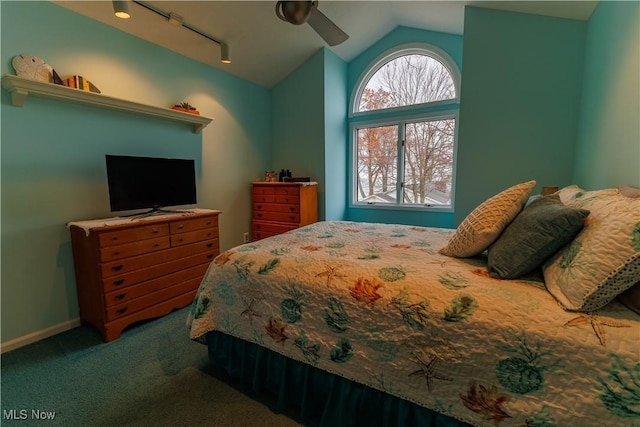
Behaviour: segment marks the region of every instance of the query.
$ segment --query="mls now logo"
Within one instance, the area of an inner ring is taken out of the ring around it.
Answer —
[[[57,413],[50,411],[43,411],[35,409],[29,411],[25,409],[11,409],[9,410],[3,410],[3,419],[8,420],[24,420],[28,419],[43,420],[53,420]]]

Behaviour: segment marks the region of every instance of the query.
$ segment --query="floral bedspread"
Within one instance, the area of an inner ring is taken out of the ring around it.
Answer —
[[[413,402],[477,426],[640,426],[640,317],[615,301],[599,311],[586,314],[562,310],[537,276],[521,280],[499,280],[488,277],[484,258],[454,259],[438,254],[454,230],[397,225],[347,222],[321,222],[270,238],[234,248],[219,255],[212,263],[200,287],[188,319],[191,338],[204,343],[207,331],[217,330],[260,345],[287,356]]]

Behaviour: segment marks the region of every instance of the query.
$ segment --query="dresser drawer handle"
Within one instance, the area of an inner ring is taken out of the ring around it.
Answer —
[[[119,239],[117,238],[119,237],[115,236],[111,238],[112,241],[116,241]]]
[[[116,301],[117,300],[121,300],[125,298],[126,297],[126,293],[122,293],[115,296]]]
[[[289,208],[291,212],[294,212],[295,210],[295,206],[294,208],[293,206]]]
[[[120,252],[118,251],[116,251],[112,254],[115,256],[120,255]]]
[[[126,312],[127,311],[127,307],[122,308],[118,309],[115,311],[119,314],[122,314]]]
[[[257,230],[261,229],[261,225],[257,224],[259,225],[256,225],[256,229],[259,229]]]
[[[159,233],[159,230],[155,228],[153,230],[152,228],[152,233],[155,234]]]
[[[291,216],[289,217],[293,222],[295,220],[295,216]]]
[[[262,209],[262,205],[257,205],[258,210],[259,209]]]
[[[178,229],[183,229],[184,227],[183,223],[182,225],[181,223],[178,227]]]
[[[178,242],[183,242],[184,240],[184,238],[180,238],[179,237]]]
[[[259,213],[256,215],[260,218],[262,218],[263,215],[260,213]]]
[[[211,259],[215,256],[212,254],[208,254],[207,257],[209,259]]]
[[[285,203],[288,203],[289,202],[288,198],[286,198],[284,199]]]
[[[207,243],[206,247],[209,248],[213,247],[213,243]]]
[[[158,247],[161,245],[159,243],[155,243],[154,246],[154,247]]]
[[[117,286],[122,285],[125,281],[125,279],[117,279],[119,280],[115,280],[114,279],[113,284]]]
[[[209,221],[205,224],[207,225],[211,225],[212,223],[213,222]]]
[[[120,271],[123,267],[123,265],[121,264],[113,266],[112,265],[112,270],[116,271]]]

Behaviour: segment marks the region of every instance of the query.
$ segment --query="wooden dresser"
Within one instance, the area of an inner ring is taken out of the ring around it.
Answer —
[[[81,323],[93,325],[100,330],[103,340],[108,342],[118,338],[126,327],[138,321],[161,316],[191,303],[209,264],[219,252],[218,211],[197,209],[192,213],[169,214],[137,219],[120,218],[103,220],[72,222],[68,224],[71,235]]]
[[[317,183],[253,182],[252,187],[253,215],[252,224],[252,240],[256,241],[266,237],[272,236],[316,222],[318,217],[317,196]]]

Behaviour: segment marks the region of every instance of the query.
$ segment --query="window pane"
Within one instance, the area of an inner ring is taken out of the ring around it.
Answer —
[[[440,120],[419,122],[407,124],[405,128],[403,203],[409,204],[450,205],[452,184],[455,119]]]
[[[441,62],[426,55],[412,54],[398,57],[388,62],[373,75],[367,83],[361,97],[358,111],[367,111],[453,99],[456,97],[454,81],[448,70]]]
[[[397,126],[383,126],[379,127],[362,128],[357,130],[357,178],[356,201],[368,203],[389,203],[396,204],[397,164],[397,150],[398,130]]]

